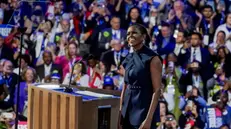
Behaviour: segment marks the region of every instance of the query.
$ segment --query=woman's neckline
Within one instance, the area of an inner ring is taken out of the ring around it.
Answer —
[[[136,53],[141,51],[144,47],[144,44],[140,43],[142,44],[136,49],[133,47],[134,52],[136,52]]]

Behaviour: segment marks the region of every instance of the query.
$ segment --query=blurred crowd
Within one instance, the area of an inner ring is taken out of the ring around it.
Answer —
[[[124,84],[124,69],[121,65],[127,54],[132,53],[133,49],[126,42],[126,31],[130,24],[138,23],[146,26],[151,38],[151,42],[147,46],[158,53],[163,59],[163,64],[162,93],[160,101],[160,114],[161,120],[159,124],[160,129],[227,129],[231,128],[231,54],[231,0],[64,0],[30,0],[26,1],[16,0],[0,0],[0,29],[6,31],[0,31],[0,112],[14,112],[17,99],[17,87],[20,86],[20,96],[19,108],[20,120],[25,121],[27,116],[27,103],[28,97],[27,88],[37,83],[69,84],[70,79],[72,85],[112,90],[121,90]],[[13,118],[1,118],[0,128],[11,128]],[[8,27],[11,30],[6,34]],[[16,82],[20,79],[20,85]],[[70,76],[73,70],[73,77]]]

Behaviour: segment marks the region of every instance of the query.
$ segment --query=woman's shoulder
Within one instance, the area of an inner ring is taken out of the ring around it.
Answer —
[[[79,60],[80,60],[84,57],[81,56],[78,56],[74,59]]]
[[[162,60],[161,56],[159,56],[159,54],[146,46],[145,45],[145,49],[141,55],[142,56],[146,59],[149,60],[153,59],[153,57],[157,57],[155,56],[159,57],[159,58],[161,61],[162,63],[163,59]]]
[[[150,56],[158,56],[158,53],[154,51],[145,45],[145,54],[149,55]]]
[[[67,57],[63,55],[64,56],[56,56],[55,61],[60,61],[67,60]]]

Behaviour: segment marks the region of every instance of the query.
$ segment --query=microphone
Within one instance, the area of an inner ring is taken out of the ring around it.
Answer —
[[[75,61],[73,65],[72,64],[72,68],[71,72],[68,86],[64,88],[66,89],[63,91],[69,93],[73,92],[73,89],[71,87],[71,83],[73,75],[75,65],[82,61],[84,59],[82,58],[79,60]]]

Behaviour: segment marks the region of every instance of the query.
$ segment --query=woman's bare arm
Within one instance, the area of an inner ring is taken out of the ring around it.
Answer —
[[[148,113],[146,117],[146,120],[148,120],[152,121],[153,117],[153,115],[158,105],[159,98],[161,93],[161,86],[162,70],[162,63],[160,59],[158,58],[160,57],[154,57],[151,61],[150,67],[152,83],[153,90],[153,94],[151,102]]]

